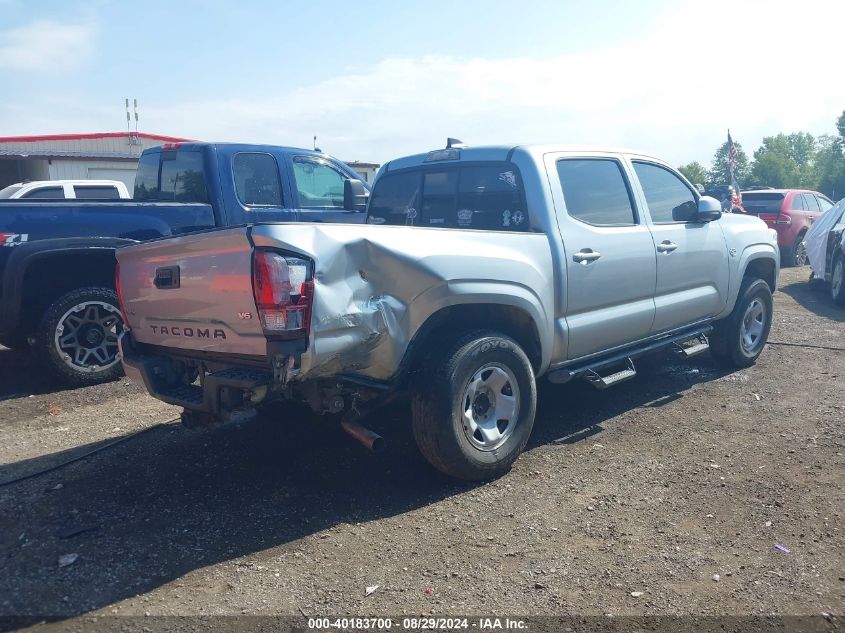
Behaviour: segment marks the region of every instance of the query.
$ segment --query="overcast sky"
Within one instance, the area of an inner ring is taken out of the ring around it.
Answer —
[[[206,140],[259,142],[310,147],[315,133],[322,149],[346,160],[378,161],[443,146],[447,136],[457,136],[469,144],[551,142],[615,145],[645,150],[677,164],[697,160],[707,165],[729,129],[750,155],[763,136],[780,132],[835,133],[835,121],[845,108],[845,80],[841,77],[845,43],[836,33],[845,20],[845,3],[840,0],[763,1],[711,0],[699,2],[640,0],[635,2],[451,0],[353,2],[214,0],[157,1],[0,0],[0,136],[125,130],[124,97],[139,98],[141,131]]]

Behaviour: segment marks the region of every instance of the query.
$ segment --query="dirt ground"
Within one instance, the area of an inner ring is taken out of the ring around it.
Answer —
[[[682,363],[667,356],[641,364],[638,378],[605,392],[585,384],[541,385],[539,410],[530,446],[509,474],[485,485],[460,485],[433,473],[414,452],[404,409],[398,406],[376,422],[390,448],[376,458],[340,432],[300,415],[257,418],[241,425],[194,432],[175,424],[158,428],[67,467],[0,489],[0,615],[169,614],[294,614],[298,615],[505,614],[842,614],[845,597],[845,312],[807,285],[808,268],[783,270],[770,343],[755,368],[729,373],[717,370],[706,355]],[[0,349],[0,482],[41,469],[179,414],[127,380],[89,388],[64,391],[49,383],[25,356]],[[78,554],[74,563],[59,567],[60,556]]]

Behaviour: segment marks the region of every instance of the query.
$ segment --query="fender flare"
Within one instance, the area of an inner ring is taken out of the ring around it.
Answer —
[[[107,252],[113,253],[117,248],[138,242],[130,239],[106,237],[74,237],[49,239],[23,243],[15,245],[8,257],[2,278],[2,302],[0,302],[0,332],[5,333],[13,332],[18,328],[21,317],[23,301],[24,281],[28,268],[35,263],[49,258],[70,255],[92,255]]]

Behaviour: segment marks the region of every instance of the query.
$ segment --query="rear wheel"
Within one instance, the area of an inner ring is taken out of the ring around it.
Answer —
[[[839,254],[834,260],[832,267],[830,289],[832,299],[835,304],[840,305],[845,305],[845,256]]]
[[[767,283],[759,278],[745,277],[742,282],[734,309],[728,317],[716,323],[710,339],[711,353],[717,363],[723,366],[741,368],[753,365],[763,350],[771,327],[773,302],[771,291]]]
[[[54,301],[43,316],[33,349],[46,367],[62,381],[73,386],[85,386],[114,380],[122,374],[122,367],[117,357],[117,336],[123,326],[115,292],[109,288],[89,287],[72,290]]]
[[[789,265],[794,266],[804,266],[808,264],[808,258],[806,248],[803,242],[805,235],[803,232],[802,234],[798,236],[790,251]]]
[[[532,367],[525,353],[515,341],[501,334],[493,332],[475,332],[464,337],[430,362],[422,384],[418,385],[412,396],[412,423],[415,440],[424,457],[438,470],[450,476],[466,480],[480,480],[495,477],[505,473],[523,450],[532,430],[536,407],[536,386]]]

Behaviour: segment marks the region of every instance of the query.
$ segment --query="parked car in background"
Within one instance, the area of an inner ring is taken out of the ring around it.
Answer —
[[[445,149],[389,161],[377,175],[365,225],[306,223],[242,226],[159,240],[118,249],[119,293],[127,327],[119,339],[127,374],[143,383],[154,397],[184,408],[183,423],[194,426],[232,418],[273,400],[306,402],[317,413],[341,414],[341,428],[370,447],[378,437],[355,421],[358,412],[404,392],[411,394],[411,424],[419,449],[434,467],[454,477],[478,481],[504,473],[525,447],[534,422],[538,376],[559,384],[581,378],[602,389],[636,376],[634,358],[666,348],[685,358],[710,350],[716,362],[728,367],[750,367],[762,352],[770,328],[779,261],[775,235],[759,218],[722,213],[718,200],[702,196],[667,163],[643,154],[567,146],[500,146]]]
[[[131,196],[126,186],[123,182],[111,180],[54,180],[52,181],[34,181],[12,184],[0,190],[0,199],[35,199],[39,200],[62,199],[129,199]]]
[[[833,206],[833,202],[823,194],[814,191],[793,189],[743,190],[742,195],[743,206],[747,214],[757,215],[778,233],[778,244],[781,250],[781,261],[783,266],[802,266],[807,264],[807,253],[803,243],[805,235],[813,224],[822,214]]]
[[[842,199],[822,216],[807,233],[804,243],[809,263],[812,269],[811,281],[828,282],[832,301],[839,305],[845,305],[845,199]]]
[[[30,348],[46,368],[70,385],[86,385],[113,379],[123,372],[117,358],[117,334],[122,327],[115,289],[115,249],[125,245],[166,236],[181,235],[217,227],[287,221],[314,222],[364,222],[368,188],[348,166],[323,153],[294,148],[239,144],[184,143],[146,149],[139,160],[133,199],[91,200],[48,200],[33,198],[0,200],[0,344],[13,348]]]

